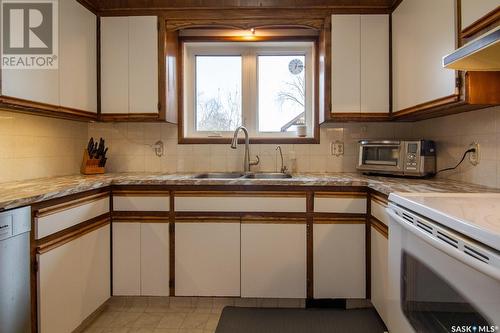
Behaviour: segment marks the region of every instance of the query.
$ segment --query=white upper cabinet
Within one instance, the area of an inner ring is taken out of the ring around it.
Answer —
[[[455,71],[442,68],[442,57],[455,49],[456,36],[455,11],[455,0],[404,0],[392,14],[392,44],[393,88],[393,111],[397,112],[427,102],[432,101],[455,94]]]
[[[58,58],[59,64],[58,69],[2,69],[2,95],[58,106],[96,113],[97,109],[97,73],[96,64],[97,60],[96,49],[96,16],[85,8],[75,0],[59,1],[59,50]]]
[[[360,55],[361,51],[360,42],[360,15],[333,15],[332,20],[332,112],[360,112],[360,102],[361,64]]]
[[[129,64],[128,47],[128,17],[102,17],[101,22],[101,113],[128,113],[128,82],[129,78],[128,71]]]
[[[81,110],[97,113],[97,70],[96,65],[97,61],[96,50],[96,16],[76,1],[59,1],[60,11],[60,31],[59,38],[60,44],[59,53],[60,57],[59,64],[59,77],[60,83],[59,87],[60,105]]]
[[[101,113],[107,113],[154,113],[158,113],[158,32],[156,16],[139,16],[135,17],[101,17]]]
[[[389,20],[388,15],[332,15],[332,113],[389,113]]]
[[[500,4],[498,0],[461,0],[461,26],[462,30],[466,28],[499,6]]]
[[[361,35],[361,74],[360,107],[362,113],[389,113],[389,19],[388,15],[363,15],[360,17]]]

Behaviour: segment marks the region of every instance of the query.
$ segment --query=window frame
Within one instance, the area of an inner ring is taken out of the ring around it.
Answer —
[[[255,37],[250,41],[244,38],[229,37],[181,36],[178,43],[181,75],[179,80],[178,115],[179,119],[178,134],[180,144],[212,144],[216,143],[225,144],[231,142],[232,132],[223,132],[223,136],[208,136],[214,132],[196,132],[195,127],[195,108],[193,95],[196,86],[194,66],[196,55],[202,56],[207,55],[219,55],[223,56],[242,55],[242,123],[246,123],[250,132],[250,143],[301,144],[319,143],[319,51],[319,36],[283,36]],[[249,59],[253,59],[256,63],[259,55],[283,55],[285,54],[300,54],[306,55],[306,64],[309,59],[311,70],[305,73],[310,84],[306,85],[306,105],[312,109],[305,114],[312,118],[310,122],[306,121],[308,128],[308,137],[297,137],[296,132],[258,132],[258,67],[257,63],[247,68]],[[297,42],[294,49],[275,46],[259,47],[260,43],[255,47],[248,45],[254,42],[288,42]],[[219,44],[227,42],[241,42],[241,46],[235,45],[221,54]],[[300,43],[312,43],[308,51],[304,53],[304,46],[297,48]],[[249,93],[257,98],[247,98]],[[191,112],[186,114],[186,108],[190,108]],[[192,128],[188,128],[186,122],[190,124]],[[244,119],[250,115],[252,119]],[[199,43],[199,47],[194,44]],[[189,46],[189,51],[185,45]]]

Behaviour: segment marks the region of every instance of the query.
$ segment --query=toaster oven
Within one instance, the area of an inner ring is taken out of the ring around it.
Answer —
[[[434,175],[436,171],[436,151],[434,141],[428,140],[410,140],[406,141],[398,140],[361,140],[359,143],[359,156],[357,169],[363,173],[384,174],[405,176],[422,177]]]

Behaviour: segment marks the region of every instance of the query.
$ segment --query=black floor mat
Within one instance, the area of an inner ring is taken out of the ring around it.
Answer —
[[[223,311],[217,328],[216,333],[383,333],[386,329],[375,310],[371,308],[367,309],[342,310],[336,309],[301,309],[279,308],[256,308],[234,307],[226,307]]]

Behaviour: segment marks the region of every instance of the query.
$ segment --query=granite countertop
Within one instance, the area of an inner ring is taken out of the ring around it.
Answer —
[[[149,173],[110,173],[110,174],[90,176],[78,175],[45,178],[12,182],[0,183],[0,210],[10,209],[28,205],[38,202],[112,185],[252,185],[282,185],[305,186],[365,186],[386,195],[394,192],[431,193],[439,192],[446,193],[465,193],[500,192],[500,189],[490,188],[462,182],[442,179],[414,179],[367,176],[355,173],[294,174],[294,178],[288,179],[193,179],[194,174],[181,173],[171,174]]]

